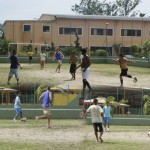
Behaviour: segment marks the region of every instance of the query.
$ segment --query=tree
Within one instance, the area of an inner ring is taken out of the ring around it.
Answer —
[[[118,11],[120,12],[118,12],[120,16],[129,16],[131,13],[131,16],[135,17],[138,13],[138,11],[133,11],[139,4],[141,1],[142,0],[116,0],[117,5],[118,7]]]
[[[143,110],[143,114],[146,115],[148,114],[148,107],[150,107],[150,97],[148,95],[144,95],[143,97],[144,103]]]
[[[74,42],[75,44],[75,48],[78,49],[79,49],[80,44],[79,41],[80,39],[77,33],[75,33],[76,40]]]
[[[4,38],[0,38],[0,54],[3,55],[9,54],[8,53],[8,46],[10,42],[10,41]]]
[[[129,15],[133,17],[134,16],[135,16],[140,12],[138,11],[134,11],[134,10],[136,7],[142,1],[140,0],[117,0],[113,2],[106,2],[106,0],[104,0],[101,2],[97,0],[81,0],[80,5],[76,4],[73,6],[72,7],[72,11],[73,11],[79,14],[88,15],[99,15],[116,16],[129,16]]]
[[[141,53],[143,54],[143,56],[147,57],[149,55],[150,51],[150,41],[146,41],[143,45],[143,49]]]
[[[138,53],[139,49],[140,48],[136,45],[131,45],[129,48],[132,55],[135,55],[133,54]]]
[[[72,11],[73,11],[79,14],[88,15],[103,15],[104,11],[105,1],[107,0],[105,0],[101,3],[97,0],[81,0],[80,4],[78,4],[80,5],[76,4],[73,6],[72,7]]]
[[[120,55],[118,54],[122,52],[120,50],[121,46],[121,43],[117,44],[118,43],[114,43],[112,46],[115,51],[117,56]]]

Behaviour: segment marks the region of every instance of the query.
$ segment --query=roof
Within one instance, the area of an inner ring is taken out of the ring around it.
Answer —
[[[143,18],[145,17],[136,17],[120,16],[112,16],[96,15],[73,15],[57,14],[42,14],[40,18],[39,19],[40,21],[43,17],[47,17],[45,16],[50,17],[61,18],[65,18],[72,19],[70,18],[75,19],[88,19],[103,20],[129,20],[144,21],[150,21],[150,18],[148,17]]]

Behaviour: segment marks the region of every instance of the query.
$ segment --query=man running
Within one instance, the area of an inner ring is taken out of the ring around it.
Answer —
[[[58,48],[55,53],[54,56],[53,61],[56,57],[57,63],[58,61],[58,65],[56,69],[56,72],[60,73],[60,69],[62,65],[62,60],[64,57],[65,56],[61,53],[59,48]]]
[[[51,115],[49,107],[50,102],[52,105],[52,94],[50,88],[50,86],[48,86],[47,91],[43,92],[39,99],[42,103],[43,112],[43,116],[36,116],[35,118],[37,122],[39,119],[48,119],[48,123],[47,128],[51,128],[50,123]]]
[[[123,85],[123,76],[130,78],[133,78],[135,82],[137,82],[137,78],[130,75],[128,75],[128,71],[127,62],[131,62],[134,63],[134,61],[129,60],[125,58],[124,58],[123,54],[119,54],[119,59],[114,59],[111,61],[118,62],[119,62],[120,67],[121,71],[120,76],[120,82],[122,87]]]
[[[82,71],[83,86],[83,97],[84,95],[84,94],[86,86],[89,88],[89,92],[91,92],[92,89],[88,81],[87,80],[90,72],[90,68],[89,68],[91,64],[89,57],[87,54],[87,50],[85,49],[80,50],[82,51],[82,54],[83,56],[81,64],[76,68],[77,70],[80,66]]]
[[[87,110],[85,114],[85,119],[87,115],[87,113],[90,113],[91,115],[92,122],[96,138],[96,139],[98,143],[100,139],[100,142],[104,142],[103,141],[102,137],[103,133],[102,119],[103,117],[103,108],[102,110],[101,106],[98,105],[98,100],[96,99],[95,98],[93,102],[94,104],[90,106]],[[100,132],[99,138],[98,136],[98,132]]]
[[[24,121],[22,116],[22,112],[21,108],[22,110],[21,105],[21,100],[20,99],[21,93],[17,91],[17,95],[15,99],[14,108],[16,112],[16,114],[13,120],[12,121],[16,122],[16,121],[20,114],[20,120],[23,121]]]

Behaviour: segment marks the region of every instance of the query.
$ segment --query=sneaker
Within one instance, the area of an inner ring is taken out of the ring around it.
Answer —
[[[110,130],[111,129],[107,128],[107,132],[110,132]]]
[[[137,77],[134,77],[134,80],[133,80],[135,84],[137,81]]]
[[[35,121],[38,121],[39,119],[39,117],[37,115],[35,118]]]
[[[17,120],[15,118],[11,121],[16,122],[17,122]]]

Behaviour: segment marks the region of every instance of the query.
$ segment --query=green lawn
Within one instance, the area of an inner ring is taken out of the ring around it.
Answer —
[[[136,126],[132,127],[130,126],[111,126],[111,132],[104,133],[103,139],[105,143],[97,143],[94,136],[93,129],[91,125],[85,125],[82,120],[52,120],[52,129],[45,129],[46,120],[40,120],[38,123],[33,120],[29,120],[25,123],[19,122],[13,123],[9,120],[0,120],[0,150],[57,150],[100,150],[98,149],[105,150],[148,150],[150,146],[150,137],[147,136],[147,133],[150,129],[148,126]]]

